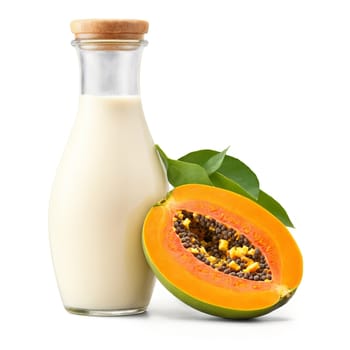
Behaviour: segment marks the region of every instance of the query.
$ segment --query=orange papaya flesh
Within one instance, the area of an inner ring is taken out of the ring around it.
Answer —
[[[169,193],[167,198],[151,208],[144,221],[142,240],[145,256],[150,266],[160,282],[173,294],[187,304],[200,311],[216,316],[235,319],[243,319],[257,317],[268,313],[285,304],[291,298],[301,281],[303,266],[301,253],[291,234],[282,223],[262,207],[247,198],[226,190],[206,185],[191,184],[177,187]],[[237,237],[244,237],[240,241]],[[200,224],[203,220],[208,222]]]

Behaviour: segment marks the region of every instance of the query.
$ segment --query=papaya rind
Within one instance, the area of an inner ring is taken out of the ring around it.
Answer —
[[[281,297],[279,301],[273,305],[265,308],[254,310],[239,310],[226,308],[217,305],[213,305],[192,296],[179,289],[175,286],[158,270],[150,257],[147,253],[147,250],[143,241],[142,241],[146,259],[154,274],[162,285],[177,298],[189,306],[197,310],[207,314],[223,318],[241,320],[259,317],[267,314],[277,309],[289,301],[296,291],[296,288],[288,293],[288,295]]]

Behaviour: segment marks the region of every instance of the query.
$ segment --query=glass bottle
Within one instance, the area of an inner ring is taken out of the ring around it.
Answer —
[[[166,177],[156,152],[142,109],[139,87],[139,71],[142,52],[147,43],[143,38],[148,29],[148,23],[140,20],[75,20],[70,25],[76,39],[71,43],[77,49],[81,70],[81,90],[78,113],[56,174],[49,203],[49,234],[53,263],[60,293],[64,306],[69,312],[81,314],[106,316],[125,315],[144,312],[149,304],[154,284],[154,277],[144,258],[141,242],[141,233],[143,221],[147,212],[152,205],[164,197],[168,189]]]

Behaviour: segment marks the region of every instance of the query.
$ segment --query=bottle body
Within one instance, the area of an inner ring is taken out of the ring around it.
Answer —
[[[139,91],[138,74],[142,49],[146,42],[139,40],[76,40],[73,44],[77,49],[80,60],[81,74],[81,90],[78,113],[54,180],[49,205],[49,236],[53,263],[62,301],[67,310],[74,313],[105,316],[126,315],[145,311],[150,300],[155,280],[143,254],[141,237],[143,221],[150,207],[165,196],[168,187],[165,174],[155,149],[143,112]],[[112,29],[108,21],[108,30]]]
[[[152,292],[154,278],[144,258],[141,243],[141,233],[143,220],[149,208],[166,194],[167,186],[163,172],[153,146],[153,142],[145,121],[139,96],[97,96],[81,95],[78,115],[65,151],[57,172],[52,191],[49,213],[49,227],[51,247],[56,274],[64,306],[70,310],[113,310],[117,311],[137,310],[142,311],[148,306]]]

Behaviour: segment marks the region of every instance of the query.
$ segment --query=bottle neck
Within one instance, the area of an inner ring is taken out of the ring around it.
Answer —
[[[77,50],[80,63],[81,73],[81,94],[102,96],[129,95],[140,95],[139,81],[141,60],[143,48],[147,45],[147,41],[139,40],[132,41],[126,40],[75,40],[72,44]]]

